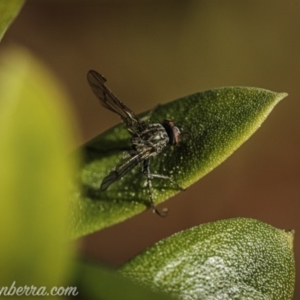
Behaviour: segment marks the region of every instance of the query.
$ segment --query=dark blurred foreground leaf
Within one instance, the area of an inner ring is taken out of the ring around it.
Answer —
[[[174,299],[167,295],[157,292],[152,292],[149,288],[143,287],[125,278],[115,271],[110,270],[93,264],[82,262],[77,264],[75,279],[71,286],[76,286],[78,289],[80,299],[90,299],[113,300],[122,300],[126,299],[135,300],[169,300]]]
[[[289,300],[293,297],[295,278],[295,270],[293,248],[293,233],[280,230],[261,222],[251,219],[237,218],[205,224],[176,234],[159,242],[124,265],[121,271],[123,275],[155,290],[161,290],[177,296],[181,299],[195,300],[230,299],[275,300]]]
[[[150,162],[152,173],[169,175],[183,187],[187,187],[194,183],[222,162],[257,130],[277,103],[287,95],[256,88],[238,87],[229,87],[210,90],[188,96],[158,107],[154,112],[151,118],[151,122],[161,122],[165,119],[173,119],[182,132],[182,139],[178,146],[168,147]],[[105,192],[99,192],[100,183],[103,179],[116,164],[122,160],[122,151],[130,146],[128,142],[130,136],[122,123],[112,128],[81,147],[86,157],[79,176],[83,186],[82,193],[77,192],[72,199],[73,237],[78,237],[122,221],[146,209],[150,205],[144,178],[139,167],[113,185]],[[153,183],[153,190],[156,203],[160,203],[179,192],[169,181],[155,179]],[[99,105],[99,114],[109,112],[101,110]]]

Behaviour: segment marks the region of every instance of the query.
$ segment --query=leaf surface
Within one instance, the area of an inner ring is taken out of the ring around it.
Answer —
[[[180,232],[159,242],[124,265],[121,269],[122,274],[135,281],[156,290],[161,290],[174,295],[181,299],[195,300],[228,299],[279,300],[290,300],[293,296],[295,280],[295,265],[293,249],[293,233],[277,229],[269,225],[253,219],[238,218],[209,223]]]
[[[150,123],[161,122],[166,119],[174,120],[181,132],[181,142],[176,146],[168,146],[158,155],[151,160],[151,173],[170,176],[182,187],[187,188],[209,172],[223,161],[258,129],[276,104],[287,95],[257,88],[239,87],[226,87],[206,91],[187,96],[158,107],[151,116]],[[83,190],[74,194],[72,198],[73,204],[73,237],[77,237],[120,222],[148,208],[150,203],[147,189],[145,185],[145,178],[141,173],[141,167],[137,167],[122,179],[112,185],[107,191],[101,192],[99,188],[102,181],[109,173],[112,168],[122,160],[123,151],[130,148],[130,136],[123,124],[119,124],[82,146],[85,159],[79,177]],[[153,182],[153,194],[157,204],[163,202],[180,191],[169,181],[155,178]],[[99,107],[99,115],[110,112],[104,111]]]

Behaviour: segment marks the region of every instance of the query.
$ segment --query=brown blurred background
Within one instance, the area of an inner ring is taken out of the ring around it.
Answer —
[[[150,210],[125,222],[82,238],[81,254],[114,265],[118,266],[153,243],[178,231],[200,224],[225,218],[240,217],[256,218],[279,228],[296,230],[295,250],[296,260],[300,262],[300,213],[300,141],[299,137],[300,125],[299,79],[300,69],[300,0],[193,1],[110,0],[104,1],[51,1],[29,0],[4,38],[2,47],[16,44],[25,46],[48,66],[65,85],[71,97],[73,107],[77,114],[81,135],[78,145],[90,139],[118,122],[118,117],[106,112],[99,104],[87,85],[86,74],[89,69],[96,69],[108,78],[109,86],[120,99],[136,112],[147,110],[159,103],[167,102],[188,94],[215,87],[239,85],[260,87],[279,92],[288,92],[290,96],[277,106],[257,133],[220,166],[186,191],[174,197],[164,204],[171,210],[169,216],[164,219],[155,216]],[[300,284],[298,283],[295,299],[300,298]]]

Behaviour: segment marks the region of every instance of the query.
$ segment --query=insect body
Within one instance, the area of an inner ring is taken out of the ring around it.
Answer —
[[[165,216],[167,211],[159,212],[154,203],[151,180],[154,178],[166,179],[170,181],[180,189],[182,189],[179,185],[168,176],[157,174],[152,174],[150,170],[150,158],[157,155],[168,145],[175,145],[179,142],[180,132],[171,120],[166,120],[161,123],[163,124],[156,123],[152,124],[148,124],[140,119],[113,94],[105,85],[106,79],[100,74],[93,70],[88,72],[87,79],[94,93],[99,99],[102,106],[118,114],[122,119],[127,129],[131,135],[131,150],[128,151],[130,157],[124,162],[117,165],[103,180],[100,188],[102,191],[106,190],[109,186],[130,172],[135,166],[142,164],[142,173],[146,176],[150,202],[154,212],[161,216]]]

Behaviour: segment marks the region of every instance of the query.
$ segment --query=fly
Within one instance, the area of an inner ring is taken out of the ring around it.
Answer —
[[[162,217],[167,215],[167,210],[159,211],[156,207],[154,201],[152,189],[152,179],[157,178],[169,180],[173,184],[179,189],[183,190],[173,179],[168,176],[157,174],[152,174],[150,170],[150,158],[156,156],[168,145],[176,145],[180,140],[180,130],[175,126],[173,121],[169,120],[165,120],[161,123],[155,123],[149,124],[140,119],[111,92],[105,84],[106,80],[103,76],[94,70],[90,70],[87,75],[88,82],[94,93],[100,101],[101,105],[120,116],[131,136],[131,150],[128,150],[129,158],[116,166],[103,180],[100,187],[100,190],[105,191],[114,183],[131,171],[135,166],[142,164],[142,173],[146,176],[147,184],[151,207],[155,213]]]

